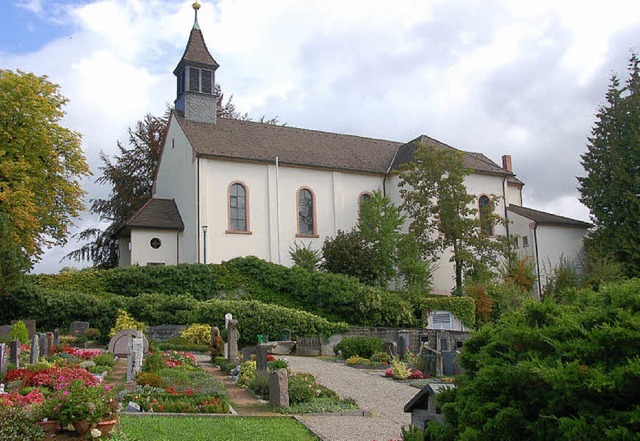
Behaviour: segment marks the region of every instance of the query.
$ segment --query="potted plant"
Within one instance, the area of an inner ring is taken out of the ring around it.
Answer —
[[[48,401],[48,405],[51,409],[50,414],[52,418],[60,421],[62,427],[66,427],[71,424],[80,435],[84,435],[90,428],[91,424],[99,422],[106,413],[104,401],[108,394],[104,385],[100,384],[96,386],[86,386],[82,380],[74,380],[65,388],[56,392]]]

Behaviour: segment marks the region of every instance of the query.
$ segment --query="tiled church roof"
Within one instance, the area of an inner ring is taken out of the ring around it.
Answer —
[[[586,228],[590,228],[592,225],[586,222],[557,215],[525,207],[510,204],[507,210],[527,218],[541,224],[567,226],[573,226]]]
[[[118,236],[126,236],[132,227],[143,228],[170,229],[177,230],[184,230],[184,225],[174,199],[169,199],[151,198],[137,211],[129,218],[125,224],[116,234]]]

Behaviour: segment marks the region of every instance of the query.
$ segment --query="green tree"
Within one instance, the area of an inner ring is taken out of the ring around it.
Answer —
[[[600,107],[596,117],[596,122],[588,139],[587,152],[582,155],[582,163],[587,175],[579,178],[580,201],[589,208],[595,228],[587,241],[587,245],[606,255],[610,255],[623,264],[627,274],[632,277],[640,276],[640,61],[634,52],[630,57],[628,69],[629,77],[622,87],[617,76],[613,74],[606,96],[606,103]]]
[[[506,242],[499,238],[491,238],[486,229],[492,230],[503,219],[495,213],[496,196],[489,198],[479,219],[475,196],[467,192],[463,179],[472,171],[463,165],[463,152],[450,148],[440,148],[428,145],[420,145],[416,148],[414,160],[403,167],[400,172],[400,193],[403,199],[402,210],[410,218],[409,233],[415,237],[422,258],[434,261],[446,250],[452,250],[451,260],[455,267],[456,291],[460,292],[463,284],[463,275],[465,271],[480,262],[488,266],[497,266],[499,259],[506,251]]]
[[[22,270],[28,269],[32,262],[39,260],[45,248],[64,244],[73,219],[83,210],[81,179],[90,174],[81,146],[81,138],[79,134],[61,126],[60,122],[65,113],[63,109],[68,100],[60,93],[59,86],[52,83],[46,77],[20,71],[0,70],[0,221],[2,225],[2,240],[12,243],[3,245],[4,253],[8,252],[14,257],[8,267],[3,263],[3,271],[14,272],[10,268]],[[29,258],[28,265],[25,256]]]
[[[430,440],[472,439],[529,440],[560,440],[593,439],[612,440],[637,439],[640,428],[637,412],[640,405],[640,328],[636,325],[640,310],[640,280],[636,279],[622,283],[605,285],[599,292],[568,290],[561,295],[560,303],[528,301],[520,308],[504,316],[496,323],[486,325],[465,342],[460,358],[466,373],[456,378],[457,389],[440,397],[439,404],[444,415],[444,427],[430,422],[426,432]]]
[[[6,213],[0,213],[0,295],[6,295],[17,285],[25,271],[30,268],[31,264],[28,256],[23,249],[16,244],[12,239]]]
[[[294,266],[303,268],[311,271],[315,271],[319,265],[321,258],[321,251],[311,248],[311,243],[303,244],[305,243],[300,244],[296,241],[294,241],[294,245],[290,247],[289,254],[294,263]]]
[[[415,242],[407,235],[401,232],[405,219],[394,204],[378,190],[360,204],[359,222],[350,232],[339,232],[335,238],[328,239],[323,246],[323,268],[329,272],[351,275],[368,284],[386,287],[392,280],[411,288],[425,288],[429,286],[430,274],[427,264],[418,257]]]

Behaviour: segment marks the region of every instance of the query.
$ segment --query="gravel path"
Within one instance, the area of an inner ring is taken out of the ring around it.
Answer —
[[[401,427],[410,425],[410,415],[403,412],[404,405],[420,391],[416,388],[382,377],[380,371],[371,371],[348,367],[342,364],[315,358],[287,356],[291,369],[295,372],[305,372],[313,374],[320,383],[334,390],[341,396],[355,399],[362,410],[368,410],[374,415],[370,417],[332,416],[328,415],[318,416],[301,416],[300,421],[326,441],[378,441],[401,440]]]

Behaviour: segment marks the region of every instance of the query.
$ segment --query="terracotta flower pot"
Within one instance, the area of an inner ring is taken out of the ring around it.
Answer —
[[[58,429],[59,431],[59,425],[57,421],[38,421],[36,424],[42,428],[45,433],[55,433]]]
[[[114,427],[118,424],[118,420],[116,419],[112,419],[114,420],[107,420],[98,422],[96,428],[102,432],[102,436],[107,437],[109,437]]]
[[[90,428],[90,424],[88,420],[82,420],[84,421],[74,422],[73,425],[77,433],[82,436],[88,432]]]

